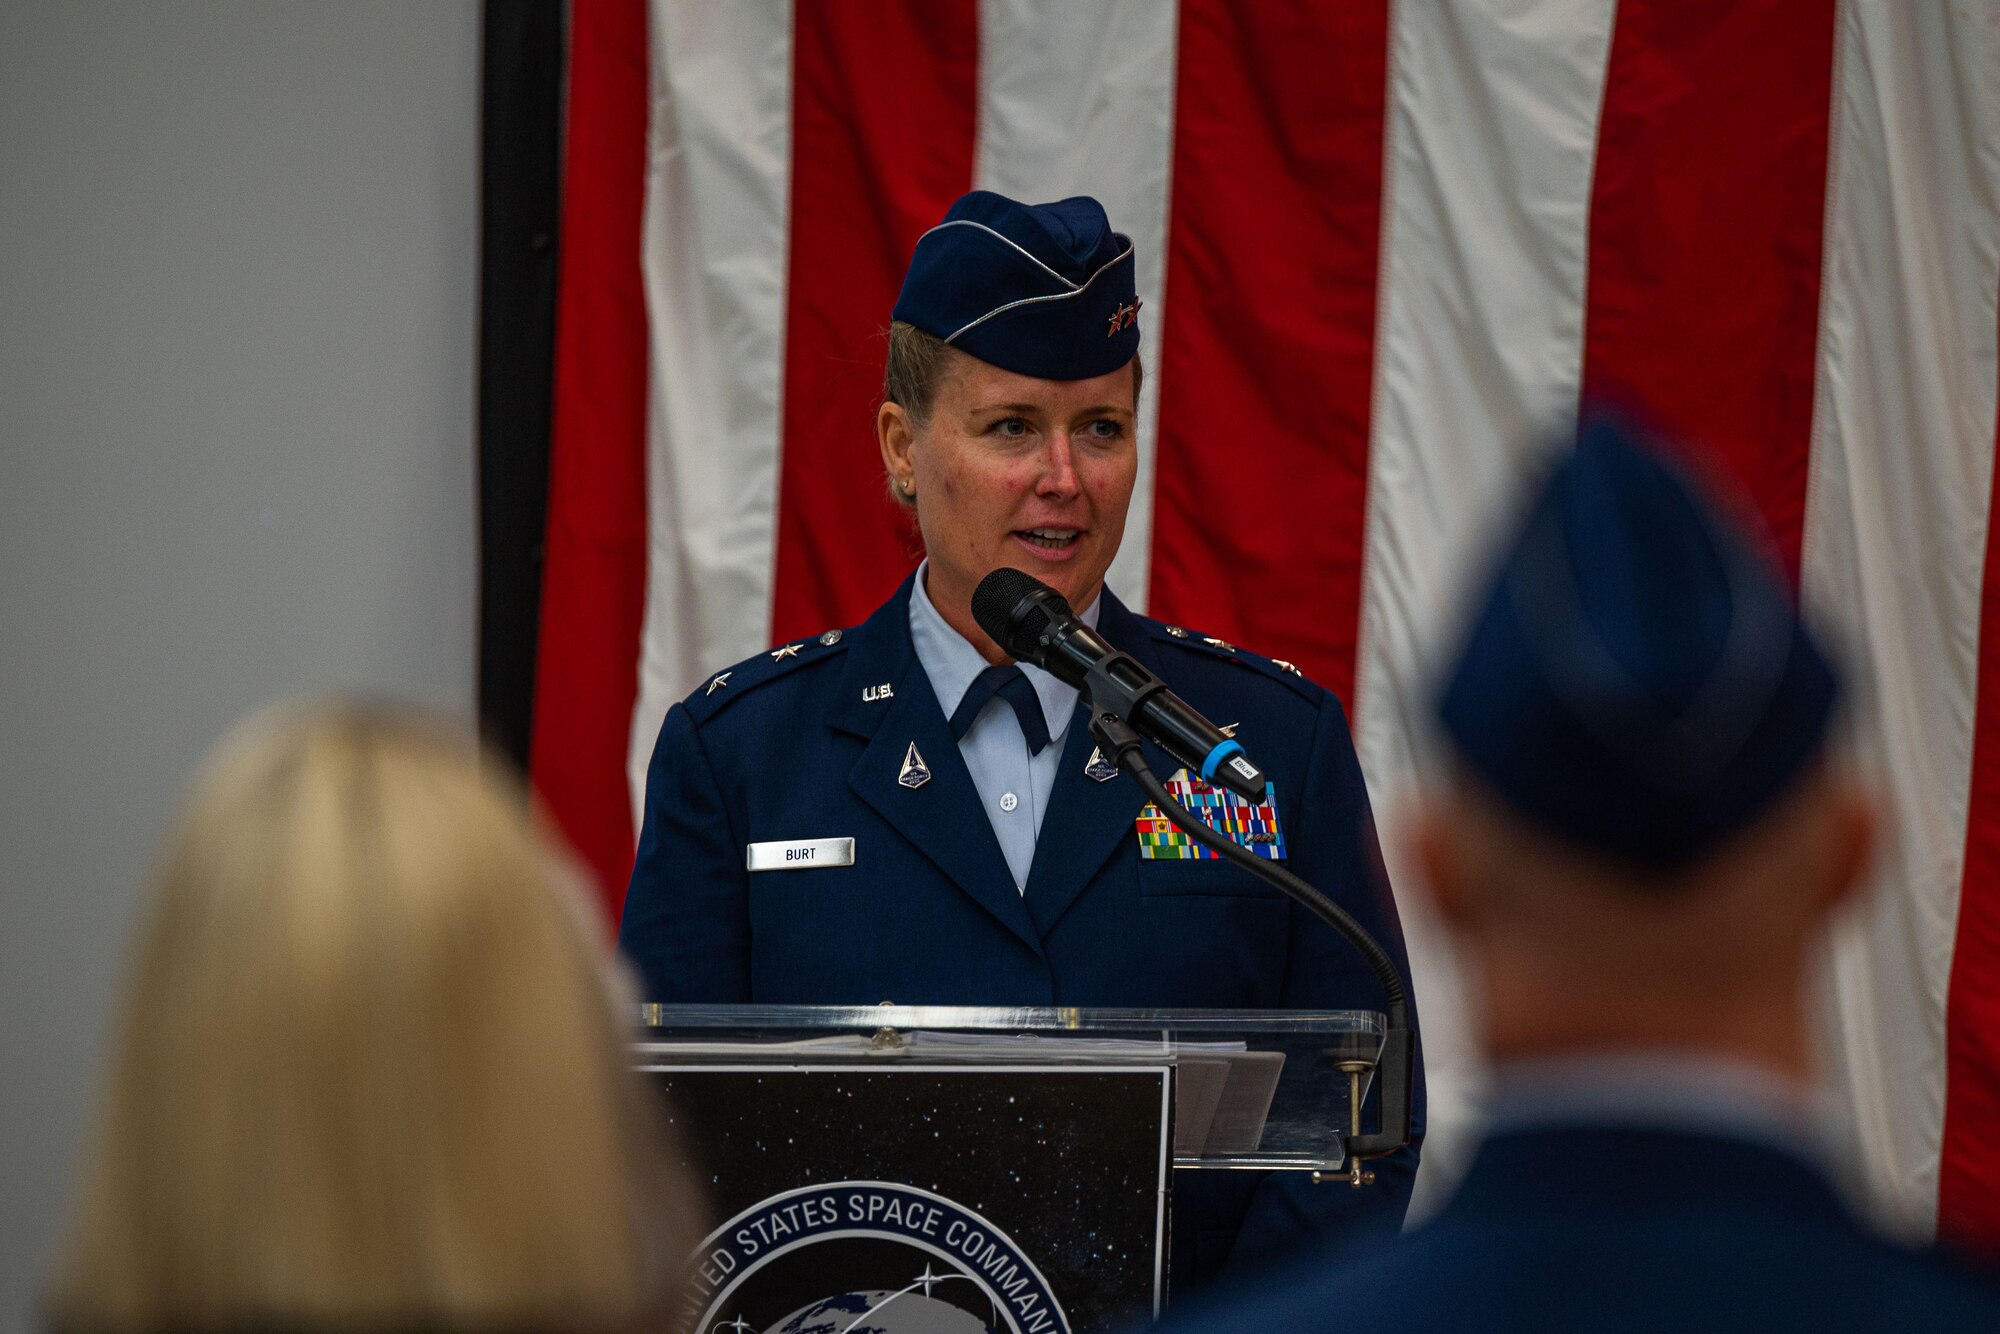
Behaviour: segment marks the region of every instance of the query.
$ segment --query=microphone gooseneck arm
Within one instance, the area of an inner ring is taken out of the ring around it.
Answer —
[[[1124,687],[1093,671],[1085,684],[1092,708],[1091,731],[1116,766],[1132,777],[1164,815],[1199,844],[1275,886],[1333,928],[1359,952],[1377,976],[1387,997],[1387,1029],[1377,1064],[1380,1122],[1377,1132],[1343,1135],[1343,1150],[1350,1160],[1381,1156],[1406,1146],[1410,1140],[1414,1042],[1406,987],[1394,960],[1366,929],[1332,899],[1287,868],[1258,856],[1191,815],[1158,779],[1144,757],[1142,738],[1119,712],[1128,693]],[[1106,686],[1107,704],[1099,704],[1099,685]]]
[[[1019,570],[1004,568],[990,572],[975,590],[971,606],[976,621],[1011,657],[1034,664],[1081,691],[1089,679],[1095,706],[1126,719],[1135,729],[1207,781],[1253,801],[1262,800],[1268,780],[1263,771],[1245,754],[1242,746],[1172,692],[1144,665],[1099,637],[1055,590]]]
[[[1414,1045],[1407,990],[1398,967],[1384,948],[1344,908],[1288,869],[1260,857],[1191,816],[1156,777],[1144,758],[1142,730],[1169,755],[1247,800],[1263,801],[1269,780],[1232,739],[1172,693],[1147,667],[1096,635],[1055,590],[1016,568],[991,570],[974,591],[971,608],[977,624],[1013,657],[1034,664],[1078,688],[1090,702],[1092,732],[1118,768],[1131,775],[1165,816],[1197,842],[1275,886],[1333,928],[1363,956],[1380,981],[1387,999],[1387,1030],[1376,1066],[1381,1118],[1377,1133],[1364,1134],[1356,1118],[1341,1143],[1349,1161],[1388,1154],[1410,1143]]]

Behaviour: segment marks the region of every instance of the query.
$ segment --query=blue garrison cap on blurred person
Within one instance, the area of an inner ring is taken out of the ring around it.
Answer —
[[[1625,424],[1602,419],[1583,428],[1574,452],[1553,466],[1505,556],[1439,701],[1443,725],[1469,768],[1527,820],[1573,845],[1663,873],[1694,861],[1760,816],[1818,755],[1840,692],[1834,668],[1798,614],[1786,579],[1756,543],[1713,505],[1696,482],[1652,442]]]
[[[988,191],[973,191],[953,203],[943,222],[920,237],[891,317],[932,334],[975,358],[1017,373],[1045,379],[1076,380],[1107,374],[1131,362],[1140,342],[1133,248],[1128,238],[1113,231],[1101,203],[1083,195],[1048,204],[1026,205]]]

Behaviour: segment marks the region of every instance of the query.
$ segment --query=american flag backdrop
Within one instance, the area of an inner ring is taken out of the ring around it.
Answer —
[[[1675,430],[1742,486],[1859,678],[1852,735],[1882,792],[1892,836],[1872,896],[1840,925],[1819,996],[1830,1078],[1881,1205],[1915,1227],[2000,1245],[2000,611],[1990,538],[2000,366],[2000,0],[729,0],[575,0],[572,16],[547,552],[532,728],[535,786],[619,902],[646,758],[665,709],[706,674],[774,643],[859,621],[919,558],[912,532],[885,497],[872,431],[888,313],[913,241],[967,188],[1038,200],[1089,192],[1137,245],[1146,365],[1139,488],[1112,584],[1133,606],[1295,663],[1346,699],[1397,883],[1412,884],[1395,838],[1397,810],[1439,761],[1424,690],[1475,558],[1557,423],[1588,398],[1628,404]],[[1403,893],[1433,1099],[1426,1186],[1450,1179],[1480,1096],[1461,984],[1419,894]]]

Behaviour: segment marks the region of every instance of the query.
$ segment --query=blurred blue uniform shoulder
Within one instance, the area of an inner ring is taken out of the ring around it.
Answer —
[[[1946,1332],[2000,1329],[2000,1292],[1989,1278],[1937,1257],[1901,1249],[1876,1237],[1849,1215],[1825,1177],[1803,1160],[1766,1144],[1684,1130],[1586,1123],[1499,1134],[1482,1147],[1463,1185],[1442,1212],[1399,1244],[1357,1262],[1307,1261],[1251,1292],[1191,1305],[1161,1328],[1210,1334],[1298,1334],[1338,1327],[1388,1334],[1450,1330],[1468,1334],[1539,1334],[1551,1330],[1734,1334],[1846,1334],[1899,1328]]]

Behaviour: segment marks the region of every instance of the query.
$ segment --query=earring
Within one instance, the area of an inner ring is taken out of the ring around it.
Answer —
[[[899,483],[900,488],[905,496],[913,498],[915,493],[913,483],[906,479]]]

